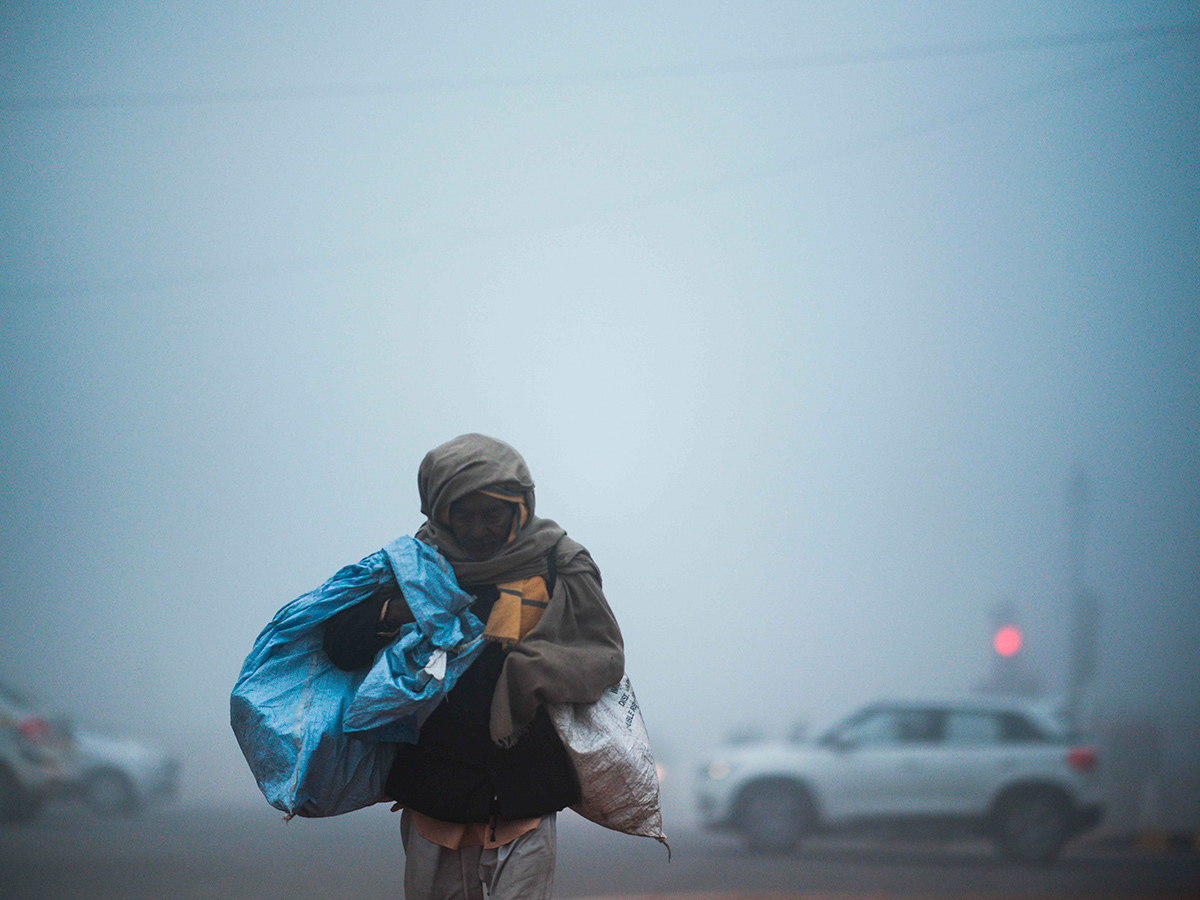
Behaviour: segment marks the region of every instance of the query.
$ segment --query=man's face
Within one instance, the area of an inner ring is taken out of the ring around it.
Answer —
[[[515,505],[478,492],[472,492],[451,504],[449,514],[449,525],[458,543],[473,561],[482,561],[488,559],[497,553],[508,540],[516,509]]]

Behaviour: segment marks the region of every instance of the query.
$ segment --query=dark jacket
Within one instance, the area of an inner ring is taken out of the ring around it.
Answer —
[[[544,708],[539,708],[529,728],[510,749],[501,748],[492,742],[489,729],[491,702],[506,652],[498,643],[489,643],[423,725],[416,744],[400,744],[385,786],[389,797],[409,808],[444,821],[460,823],[487,822],[494,817],[507,819],[532,818],[560,810],[579,802],[579,787],[572,764]],[[327,620],[323,645],[332,662],[344,671],[370,667],[376,654],[392,639],[377,635],[379,616],[383,602],[396,588],[383,585],[366,599]],[[495,585],[464,586],[476,599],[471,611],[485,622],[498,594]]]

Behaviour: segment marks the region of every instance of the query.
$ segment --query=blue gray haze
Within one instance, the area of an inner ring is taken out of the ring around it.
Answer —
[[[737,728],[781,735],[799,721],[817,727],[871,697],[970,692],[989,672],[991,611],[1011,603],[1026,632],[1026,660],[1053,694],[1064,691],[1070,607],[1068,482],[1079,471],[1089,480],[1083,576],[1102,604],[1099,669],[1084,698],[1093,720],[1131,710],[1162,721],[1174,759],[1196,768],[1200,731],[1200,10],[1195,3],[1069,2],[335,3],[13,2],[0,8],[0,368],[3,432],[0,448],[0,678],[83,720],[159,740],[181,752],[189,800],[261,802],[228,728],[227,694],[257,632],[284,602],[420,524],[415,470],[427,449],[467,430],[503,437],[524,453],[538,483],[538,508],[593,551],[626,637],[629,669],[660,758],[679,768]]]

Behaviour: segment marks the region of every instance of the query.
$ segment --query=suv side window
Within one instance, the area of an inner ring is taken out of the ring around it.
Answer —
[[[944,739],[947,744],[962,746],[967,745],[975,746],[989,744],[996,744],[1000,742],[1003,730],[1000,720],[994,714],[978,712],[963,712],[956,711],[947,713]]]
[[[929,744],[938,742],[942,736],[942,715],[938,710],[922,709],[905,709],[896,711],[898,742],[905,744]]]
[[[917,709],[876,709],[855,718],[839,730],[837,737],[846,744],[857,747],[869,746],[874,747],[936,743],[941,737],[941,713],[935,710]]]
[[[1025,717],[1015,713],[1005,713],[1001,716],[1002,726],[1002,739],[1008,743],[1046,743],[1050,738]]]

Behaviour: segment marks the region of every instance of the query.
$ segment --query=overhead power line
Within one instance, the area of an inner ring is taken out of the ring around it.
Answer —
[[[459,246],[517,234],[573,227],[629,214],[658,205],[689,201],[775,178],[785,178],[806,169],[875,150],[981,118],[1078,84],[1111,74],[1179,47],[1182,40],[1128,51],[1084,69],[1052,76],[984,101],[905,124],[891,127],[812,154],[760,165],[737,174],[689,184],[583,210],[575,210],[570,215],[522,222],[508,222],[432,235],[411,236],[391,246],[352,254],[322,257],[306,256],[250,263],[226,269],[197,268],[190,271],[153,273],[123,278],[100,278],[50,284],[0,284],[0,297],[49,298],[101,292],[122,293],[170,290],[223,283],[236,283],[292,272],[322,272],[387,264],[407,252],[435,246]]]
[[[315,101],[436,92],[514,88],[774,72],[868,64],[1013,53],[1176,37],[1200,37],[1200,21],[1169,26],[1091,31],[865,50],[803,53],[765,59],[687,64],[668,64],[574,73],[513,75],[471,79],[409,79],[342,85],[223,90],[114,92],[54,96],[0,98],[0,112],[20,112],[122,108],[156,108],[300,101]]]
[[[1139,47],[1074,71],[1049,75],[1026,85],[978,102],[884,129],[809,155],[760,165],[733,177],[721,178],[663,194],[656,199],[663,201],[681,200],[735,188],[769,179],[786,177],[804,169],[865,153],[999,113],[1014,108],[1037,98],[1051,95],[1073,85],[1082,84],[1114,73],[1178,48],[1184,41],[1180,40]]]

